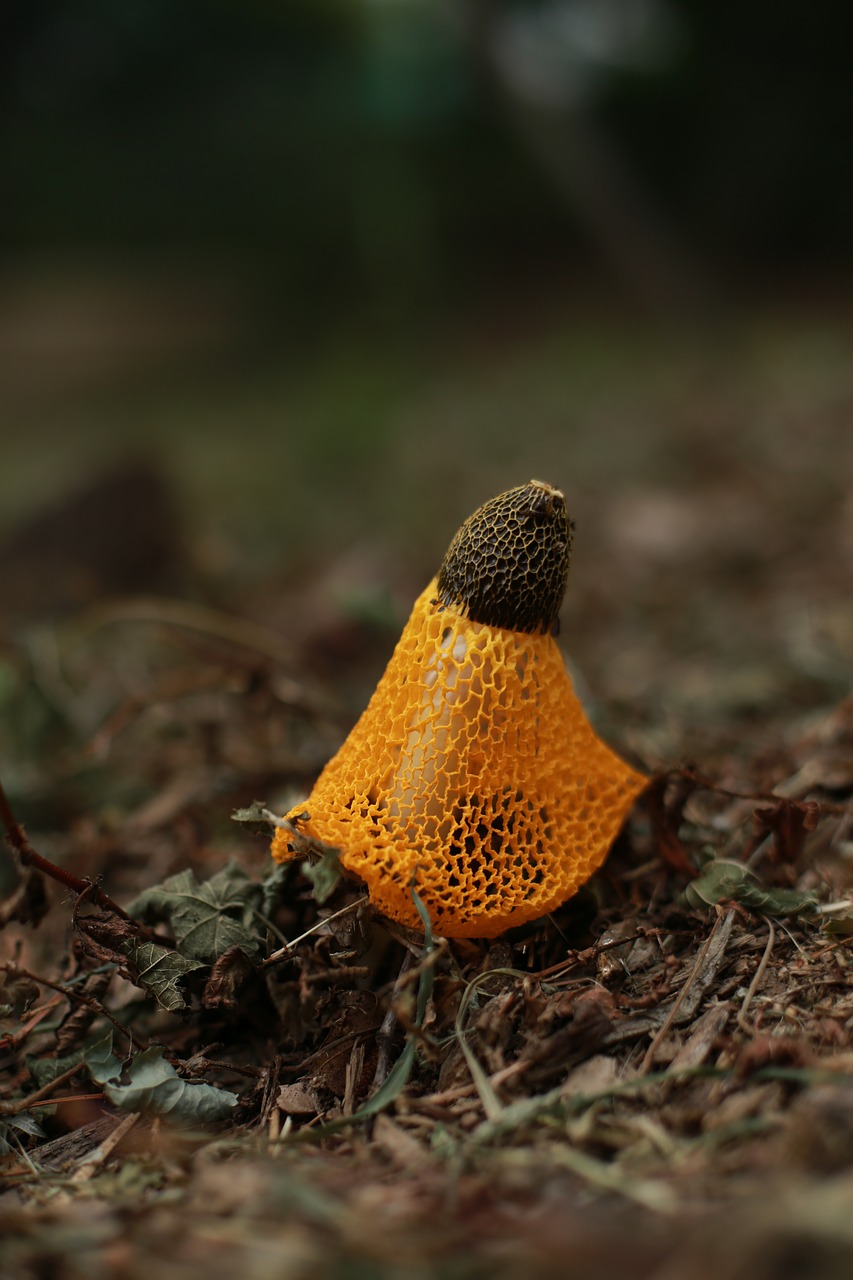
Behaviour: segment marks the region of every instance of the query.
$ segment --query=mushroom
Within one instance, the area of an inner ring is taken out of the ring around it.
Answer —
[[[451,542],[439,572],[416,601],[406,627],[369,704],[342,747],[324,768],[308,800],[290,811],[272,842],[273,857],[284,862],[304,851],[306,837],[338,848],[343,869],[366,884],[372,904],[384,915],[407,926],[419,927],[412,886],[428,909],[435,932],[450,937],[490,937],[546,914],[568,900],[601,864],[647,778],[613,753],[594,733],[575,694],[554,636],[568,575],[572,528],[561,491],[534,479],[487,502],[465,521]]]

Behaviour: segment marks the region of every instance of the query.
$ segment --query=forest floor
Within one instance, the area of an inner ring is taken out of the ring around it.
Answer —
[[[414,439],[429,441],[415,514],[394,553],[384,530],[353,548],[339,529],[360,509],[341,507],[345,485],[329,481],[336,518],[313,556],[294,552],[285,571],[200,538],[190,555],[157,460],[132,460],[46,512],[19,514],[1,545],[0,775],[10,847],[0,865],[0,1274],[54,1279],[581,1276],[586,1280],[846,1280],[853,1264],[853,375],[839,328],[751,329],[747,356],[718,350],[667,377],[668,351],[619,340],[634,352],[615,395],[574,387],[578,433],[561,437],[558,412],[565,340],[507,360],[492,388],[486,350],[448,363],[406,414],[409,442],[389,425],[376,505],[389,476],[410,477],[417,453]],[[579,520],[562,635],[574,680],[601,735],[654,776],[603,869],[551,918],[489,942],[412,937],[374,916],[354,883],[273,868],[263,818],[230,820],[258,800],[280,813],[306,795],[385,664],[420,582],[478,501],[521,481],[539,460],[510,446],[518,412],[553,424],[538,443]],[[477,471],[487,431],[457,440],[458,421],[488,423],[500,443]],[[458,489],[438,486],[438,459],[458,447]],[[298,525],[320,492],[293,489]]]

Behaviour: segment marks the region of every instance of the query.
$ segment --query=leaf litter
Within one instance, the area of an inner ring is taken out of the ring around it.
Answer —
[[[273,869],[267,856],[270,816],[298,797],[347,726],[330,697],[301,696],[299,671],[288,665],[286,699],[279,695],[280,661],[206,615],[187,636],[149,601],[146,628],[127,635],[152,683],[129,693],[98,632],[72,656],[77,681],[98,683],[94,758],[58,712],[51,753],[40,728],[26,784],[9,787],[12,820],[24,808],[31,836],[4,873],[0,916],[7,944],[0,974],[0,1251],[10,1276],[37,1265],[56,1277],[165,1275],[334,1275],[357,1265],[363,1275],[565,1275],[637,1277],[787,1275],[799,1258],[821,1279],[849,1273],[853,1184],[853,1001],[849,944],[853,931],[853,702],[838,699],[834,669],[825,686],[825,714],[725,725],[702,767],[662,768],[595,882],[545,921],[488,942],[445,940],[387,925],[323,847],[309,850],[306,865]],[[654,757],[655,725],[633,727],[632,747]]]

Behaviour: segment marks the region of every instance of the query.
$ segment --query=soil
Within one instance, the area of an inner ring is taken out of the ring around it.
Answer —
[[[10,846],[0,870],[4,957],[0,974],[0,1253],[3,1276],[182,1280],[186,1277],[596,1277],[841,1280],[853,1265],[853,992],[853,717],[850,583],[853,380],[839,322],[776,331],[755,319],[738,356],[692,356],[668,382],[666,347],[621,335],[634,357],[617,392],[579,395],[570,478],[555,474],[579,523],[560,644],[597,730],[653,779],[599,874],[552,917],[492,941],[449,941],[384,922],[326,857],[312,871],[271,866],[266,810],[279,814],[301,799],[352,723],[384,664],[424,574],[473,505],[532,472],[536,459],[522,445],[475,467],[490,408],[509,421],[521,402],[539,423],[556,414],[565,331],[510,353],[494,389],[484,367],[458,371],[447,354],[410,414],[433,451],[395,550],[386,535],[349,544],[336,524],[364,528],[361,505],[339,508],[324,541],[312,540],[301,492],[285,569],[233,540],[229,556],[156,460],[129,461],[7,530],[0,681],[0,753]],[[437,483],[456,429],[447,405],[472,413],[458,487]],[[380,455],[402,486],[415,455],[403,432]],[[536,435],[544,459],[557,462],[557,431]]]

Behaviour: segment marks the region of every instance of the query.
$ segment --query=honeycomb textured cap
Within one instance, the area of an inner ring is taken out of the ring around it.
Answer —
[[[488,937],[544,915],[567,900],[603,861],[645,779],[596,738],[573,691],[559,650],[551,635],[494,627],[440,603],[436,578],[417,601],[392,658],[366,710],[344,744],[323,771],[309,799],[287,815],[298,831],[339,848],[343,867],[366,884],[373,905],[390,918],[417,929],[420,925],[410,889],[414,882],[438,933],[451,937]],[[282,827],[273,839],[273,856],[283,862],[297,854],[292,834]]]
[[[541,481],[531,480],[528,484],[506,491],[484,504],[465,521],[450,544],[439,572],[437,598],[443,606],[459,610],[473,621],[499,628],[534,633],[552,630],[564,598],[569,568],[572,529],[562,492]]]

